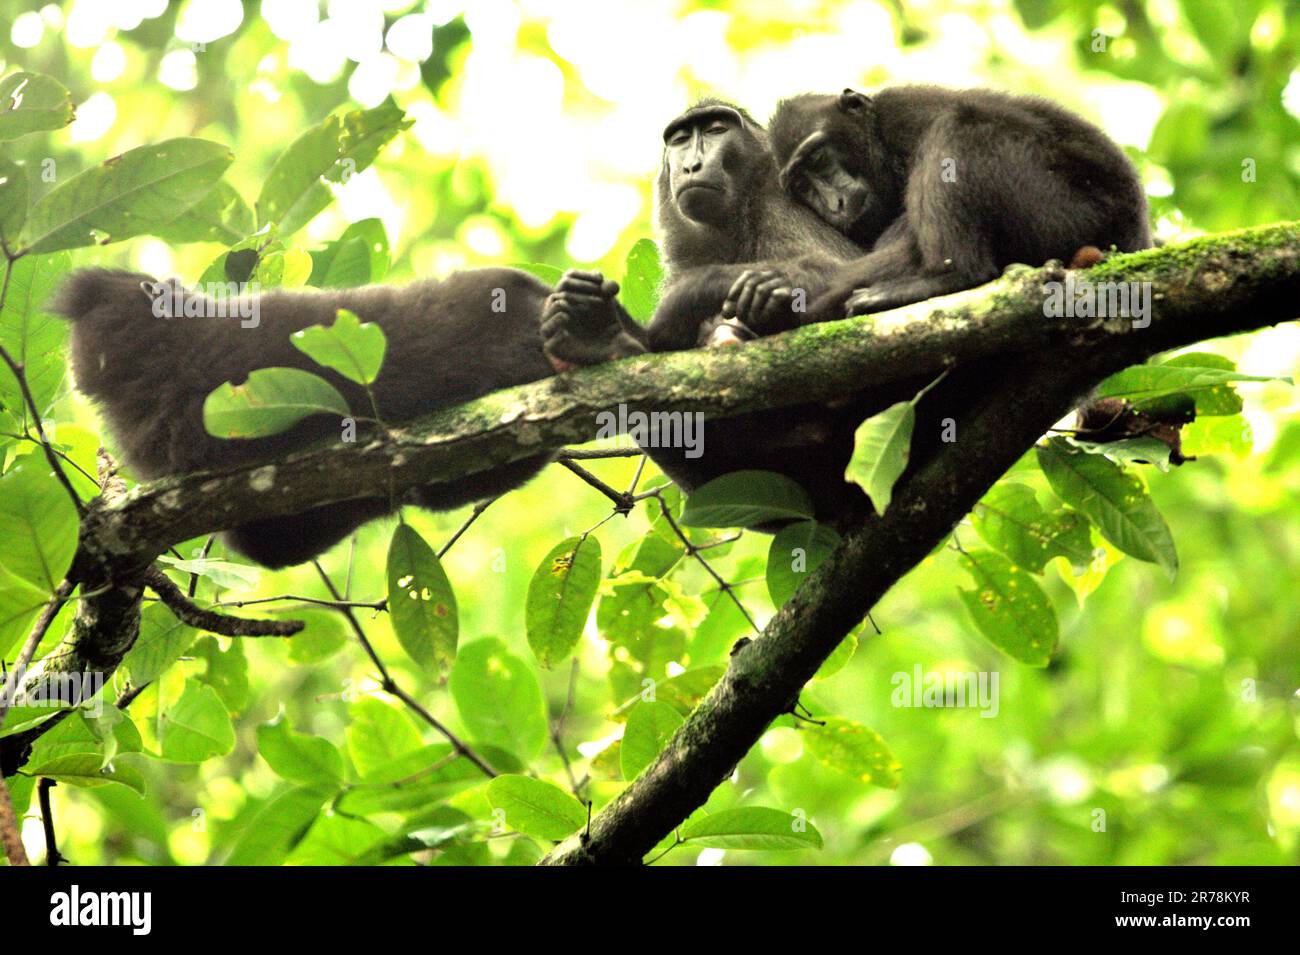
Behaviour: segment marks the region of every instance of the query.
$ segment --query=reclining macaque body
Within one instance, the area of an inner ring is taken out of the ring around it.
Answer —
[[[382,328],[387,340],[386,357],[373,389],[380,418],[394,424],[503,388],[545,378],[556,371],[543,350],[538,328],[550,288],[526,273],[500,267],[456,273],[441,281],[425,280],[402,287],[376,286],[335,290],[274,290],[261,295],[252,303],[224,302],[224,308],[200,308],[198,316],[159,317],[155,304],[158,287],[148,275],[88,268],[72,274],[58,294],[52,308],[72,322],[72,361],[77,388],[94,400],[106,418],[120,455],[140,480],[209,469],[273,461],[313,442],[341,437],[339,419],[317,414],[272,437],[228,441],[206,433],[201,412],[207,395],[224,382],[242,383],[257,367],[295,367],[323,376],[342,394],[357,417],[374,417],[365,389],[313,361],[290,342],[292,333],[312,325],[332,325],[341,307]],[[271,568],[299,563],[319,554],[361,525],[394,509],[385,489],[377,488],[376,495],[313,508],[301,514],[257,522],[230,530],[225,541],[238,552]],[[451,509],[504,492],[525,482],[550,460],[551,454],[541,455],[416,490],[411,502],[435,510]],[[252,304],[256,321],[242,319]],[[339,455],[347,455],[348,444],[337,444]]]

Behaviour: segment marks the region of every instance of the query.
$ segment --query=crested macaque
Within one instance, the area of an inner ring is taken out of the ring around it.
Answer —
[[[825,290],[835,268],[861,255],[861,249],[784,193],[765,131],[743,109],[711,99],[696,105],[668,124],[657,187],[658,229],[668,273],[660,303],[649,325],[643,329],[628,317],[614,297],[618,286],[595,273],[567,273],[560,281],[542,331],[550,354],[580,366],[638,353],[680,350],[784,331],[807,321],[800,307]],[[744,469],[777,470],[806,487],[816,505],[819,518],[829,519],[863,498],[857,488],[844,482],[843,471],[852,453],[854,429],[872,410],[864,394],[833,405],[806,404],[706,421],[702,456],[691,460],[678,448],[646,448],[661,468],[687,492],[722,474]]]
[[[1151,246],[1145,194],[1136,171],[1121,149],[1096,127],[1047,100],[989,90],[950,90],[933,85],[887,87],[871,97],[846,88],[841,95],[801,95],[780,103],[769,126],[783,186],[792,196],[870,252],[840,271],[826,294],[809,308],[813,320],[880,311],[985,283],[1013,263],[1040,265],[1052,258],[1076,265],[1095,262],[1095,257],[1075,258],[1084,247],[1133,251]]]
[[[341,392],[358,418],[374,416],[364,389],[314,361],[291,344],[291,334],[310,325],[331,325],[342,307],[381,327],[387,338],[386,358],[373,388],[379,417],[388,424],[400,422],[507,387],[550,377],[560,366],[543,349],[539,328],[551,289],[529,274],[508,268],[485,268],[400,287],[373,286],[336,290],[274,290],[250,300],[222,302],[223,308],[185,308],[201,317],[167,317],[168,307],[158,308],[160,291],[175,293],[174,287],[132,272],[85,268],[73,274],[59,290],[51,308],[72,322],[71,353],[77,388],[96,401],[117,441],[118,451],[139,479],[149,479],[207,469],[271,462],[313,442],[341,437],[338,418],[315,414],[285,432],[265,438],[229,441],[206,433],[201,413],[206,395],[225,382],[242,383],[254,369],[276,366],[300,368],[322,376]],[[230,549],[270,568],[296,564],[320,554],[361,525],[406,502],[441,511],[500,494],[526,482],[553,457],[548,452],[472,473],[457,481],[418,488],[407,500],[392,501],[383,487],[373,495],[317,507],[295,515],[253,522],[232,528],[224,537]],[[258,321],[240,321],[252,311]]]

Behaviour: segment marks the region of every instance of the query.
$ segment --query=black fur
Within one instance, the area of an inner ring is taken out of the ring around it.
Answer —
[[[876,311],[983,284],[1012,263],[1041,264],[1052,258],[1067,262],[1084,246],[1131,251],[1151,246],[1145,194],[1135,169],[1121,150],[1099,129],[1061,107],[1043,99],[982,89],[954,90],[931,86],[898,86],[869,97],[846,90],[842,95],[802,95],[780,103],[771,123],[773,144],[787,189],[807,203],[818,204],[817,182],[850,206],[853,222],[838,224],[857,243],[873,250],[840,273],[829,292],[809,311],[814,319],[841,316],[847,301],[853,314]],[[822,203],[818,211],[834,220],[835,210]]]
[[[698,127],[715,114],[729,127],[699,159],[699,174],[710,179],[720,190],[707,217],[686,215],[681,198],[673,193],[673,150],[666,146],[658,182],[658,226],[667,274],[658,309],[646,330],[635,330],[636,346],[608,350],[594,360],[621,356],[635,350],[665,351],[695,348],[736,300],[735,287],[744,274],[765,269],[781,274],[783,287],[803,289],[809,302],[824,289],[833,269],[860,254],[860,249],[782,191],[767,134],[746,112],[718,100],[705,100],[668,125],[668,134],[683,125]],[[688,458],[681,449],[646,449],[663,470],[687,491],[723,474],[746,469],[772,470],[789,476],[810,492],[820,518],[828,520],[861,502],[862,494],[842,477],[852,451],[854,429],[869,412],[866,394],[831,407],[809,404],[706,421],[702,458]],[[581,364],[594,359],[581,341],[603,343],[630,319],[618,314],[616,303],[599,301],[599,283],[581,285],[566,278],[557,288],[579,292],[569,310],[555,314],[543,328],[549,347]],[[787,297],[783,306],[762,314],[739,314],[741,320],[765,319],[755,330],[764,335],[793,327],[802,320]]]
[[[260,295],[257,327],[243,327],[238,317],[156,317],[143,274],[97,269],[80,270],[66,280],[50,307],[72,322],[72,359],[77,387],[96,401],[106,418],[125,463],[142,479],[273,460],[315,441],[339,438],[338,420],[322,415],[304,420],[285,433],[262,439],[224,440],[208,435],[201,422],[206,395],[226,381],[240,383],[257,367],[284,366],[305,369],[327,378],[346,398],[357,416],[373,415],[363,389],[313,361],[290,343],[291,333],[311,325],[334,323],[337,309],[346,308],[383,329],[387,339],[386,359],[374,387],[380,417],[391,423],[412,419],[440,406],[463,402],[501,388],[538,380],[555,372],[542,347],[538,327],[549,288],[525,272],[498,268],[459,272],[442,281],[422,281],[400,288],[376,286],[342,290],[279,290]],[[225,537],[231,548],[270,568],[300,563],[323,552],[365,522],[391,511],[394,501],[379,495],[312,509],[306,513],[233,528]],[[503,492],[526,481],[551,459],[544,454],[514,464],[471,474],[454,485],[434,485],[416,492],[413,502],[437,510],[450,509]]]

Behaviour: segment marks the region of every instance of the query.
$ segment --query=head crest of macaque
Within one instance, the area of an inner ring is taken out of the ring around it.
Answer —
[[[869,97],[850,88],[845,88],[839,96],[839,107],[842,112],[852,114],[866,113],[871,107],[871,101]]]

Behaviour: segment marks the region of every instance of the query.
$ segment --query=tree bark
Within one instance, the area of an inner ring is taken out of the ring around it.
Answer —
[[[836,398],[875,384],[927,375],[996,358],[1005,371],[963,415],[960,441],[913,461],[883,519],[869,514],[849,526],[840,546],[773,618],[762,635],[735,655],[726,674],[649,768],[592,820],[590,830],[561,844],[542,861],[551,864],[635,863],[705,800],[878,598],[935,547],[985,492],[1084,393],[1108,374],[1172,347],[1294,319],[1300,310],[1300,223],[1282,223],[1111,258],[1091,270],[1069,274],[1075,282],[1148,283],[1152,292],[1150,322],[1137,328],[1129,318],[1052,319],[1045,316],[1043,283],[1065,281],[1061,267],[1017,268],[988,286],[874,316],[814,325],[737,348],[639,357],[496,393],[349,445],[308,449],[271,466],[208,472],[161,480],[91,502],[83,522],[74,579],[95,597],[80,601],[76,625],[50,657],[111,672],[135,637],[143,572],[167,547],[214,530],[372,493],[374,486],[392,487],[397,494],[592,437],[604,411],[700,412],[715,416]],[[0,740],[0,764],[11,773],[28,738]]]

